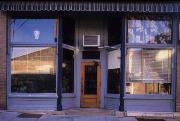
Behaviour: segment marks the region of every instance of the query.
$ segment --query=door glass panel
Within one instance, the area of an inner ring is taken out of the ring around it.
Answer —
[[[85,73],[84,88],[84,94],[97,94],[97,66],[95,65],[86,65],[85,68]]]

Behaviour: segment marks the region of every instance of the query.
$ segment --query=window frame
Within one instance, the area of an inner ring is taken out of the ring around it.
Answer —
[[[15,18],[10,18],[8,21],[8,46],[6,47],[8,47],[7,51],[8,49],[7,56],[7,64],[8,62],[7,71],[7,96],[10,97],[34,97],[32,98],[36,97],[57,98],[57,82],[58,72],[57,74],[58,70],[57,65],[58,59],[57,50],[58,52],[57,46],[57,42],[51,41],[53,42],[15,42],[11,41],[11,26],[10,24],[12,19],[21,19],[24,17],[20,18],[22,17],[13,17]],[[56,49],[56,57],[55,55],[56,59],[56,92],[54,93],[28,93],[16,92],[12,92],[11,89],[11,60],[12,52],[12,48],[14,48],[15,47],[52,47]],[[59,20],[56,18],[24,18],[27,19],[37,19],[41,20],[46,19],[50,19]],[[57,24],[56,26],[58,27]]]
[[[148,20],[155,20],[153,21],[160,20],[170,20],[171,24],[171,42],[173,43],[169,44],[157,44],[139,43],[128,43],[128,20],[131,20],[129,16],[127,18],[126,16],[125,33],[126,31],[125,37],[126,35],[125,46],[125,56],[126,54],[125,61],[126,68],[127,64],[127,61],[128,57],[127,53],[128,49],[133,48],[139,48],[144,49],[142,48],[153,49],[171,49],[172,51],[172,63],[171,71],[172,75],[171,80],[171,94],[164,95],[160,94],[126,94],[126,82],[127,84],[126,75],[127,70],[125,67],[125,76],[124,91],[125,99],[135,99],[139,98],[146,99],[173,99],[175,84],[175,75],[176,71],[174,67],[176,66],[175,60],[176,52],[176,41],[175,41],[173,32],[174,30],[174,22],[172,17],[170,16],[164,16],[165,18],[169,18],[167,19],[158,19],[157,20],[157,16],[153,17],[155,18],[151,17],[152,18]],[[143,15],[143,17],[150,17],[147,15]],[[135,15],[137,16],[130,16],[136,18],[139,16]],[[139,20],[145,20],[143,19],[136,19]],[[162,17],[163,16],[158,16],[158,17]],[[136,20],[135,18],[134,20]],[[153,97],[155,98],[152,98]]]
[[[73,92],[72,93],[62,92],[62,95],[65,97],[70,96],[74,97],[76,92],[76,85],[75,87],[76,83],[75,78],[76,80],[75,75],[76,77],[75,73],[76,69],[75,71],[76,68],[75,63],[76,65],[75,60],[75,56],[74,57],[73,55],[74,61],[73,59],[74,63],[73,65],[74,65],[73,69],[75,70],[73,70],[74,74],[73,72],[74,77],[73,84]],[[62,47],[63,45],[62,49],[66,49],[73,52],[74,54],[75,55],[75,47],[69,45],[63,44]]]
[[[157,47],[156,46],[158,47],[159,45],[159,47],[164,46],[168,46],[166,47],[173,45],[174,44],[173,37],[173,28],[172,30],[173,26],[173,18],[169,16],[156,16],[154,17],[146,15],[144,15],[140,16],[146,18],[144,17],[149,18],[151,18],[149,20],[159,21],[157,20],[164,21],[162,20],[167,21],[169,21],[171,25],[171,39],[172,41],[171,42],[173,43],[169,44],[155,44],[141,43],[129,43],[128,40],[128,20],[132,20],[128,18],[130,18],[130,16],[128,16],[127,15],[126,21],[126,25],[125,26],[127,30],[126,31],[126,35],[127,39],[125,41],[126,45],[129,46],[134,46],[132,45],[141,46],[147,46],[148,45]],[[148,20],[146,19],[137,18],[139,16],[135,15],[137,16],[131,16],[132,17],[136,18],[134,20]],[[151,19],[152,18],[154,19]]]
[[[74,83],[73,87],[74,85],[73,92],[71,93],[62,93],[62,96],[65,97],[75,97],[76,95],[76,91],[77,93],[76,89],[77,91],[76,86],[77,80],[76,82],[77,78],[76,80],[76,74],[75,76],[76,72],[76,68],[77,70],[76,63],[77,63],[76,60],[76,46],[75,48],[76,44],[76,40],[73,41],[75,41],[74,45],[75,44],[74,46],[63,43],[62,44],[62,49],[67,49],[74,52],[74,81],[73,79]]]
[[[120,90],[119,93],[116,94],[112,93],[108,93],[108,65],[106,68],[106,71],[107,69],[106,74],[107,75],[106,78],[107,78],[106,81],[105,88],[106,86],[105,90],[106,88],[105,93],[106,94],[105,97],[116,98],[120,98],[118,97],[120,94]],[[118,45],[110,46],[110,48],[106,49],[106,53],[107,51],[106,56],[107,66],[108,64],[108,52],[114,51],[115,50],[119,50],[120,54],[120,64],[121,62],[121,55],[122,57],[121,50],[121,44],[116,44]],[[120,65],[120,73],[119,77],[121,75],[121,71],[122,71],[121,67],[121,63]],[[119,80],[117,81],[120,81],[120,77]]]
[[[56,18],[37,18],[31,17],[33,18],[25,18],[21,17],[15,18],[17,17],[13,18],[10,18],[9,23],[10,32],[9,33],[10,39],[9,40],[10,44],[17,45],[15,44],[20,45],[24,45],[22,44],[27,45],[50,45],[48,44],[52,45],[56,45],[57,42],[55,42],[55,37],[54,40],[50,42],[46,41],[45,42],[39,41],[41,42],[37,41],[39,42],[31,41],[22,42],[18,41],[20,42],[12,41],[11,40],[11,31],[12,33],[11,29],[12,31],[11,26],[11,21],[14,19],[18,19],[16,20],[21,19],[25,19],[25,20],[29,19],[36,20],[34,19],[41,20],[45,20],[43,19],[48,20],[49,19],[50,20],[54,20],[54,25],[55,23],[57,28],[58,26],[55,22],[55,20],[59,20]],[[56,33],[53,33],[53,35],[57,36]],[[55,32],[55,31],[56,30],[52,31]]]
[[[11,41],[11,26],[10,24],[12,19],[37,19],[41,20],[46,19],[53,19],[58,21],[60,20],[56,17],[48,18],[38,18],[34,17],[30,18],[18,17],[12,17],[14,18],[9,18],[8,23],[8,42],[7,49],[8,47],[7,58],[7,64],[8,62],[7,71],[8,69],[7,78],[7,96],[10,97],[40,97],[57,98],[57,89],[58,67],[58,55],[57,42],[52,41],[52,42],[19,42],[15,42]],[[11,91],[11,55],[12,57],[11,49],[14,47],[54,47],[56,50],[56,92],[54,93],[15,93]],[[75,73],[76,65],[75,67],[76,61],[74,57],[74,88],[72,93],[62,93],[62,96],[65,97],[75,97],[76,89],[76,82]],[[76,43],[76,41],[74,46],[73,46],[62,43],[62,48],[68,49],[75,52],[74,53],[75,55],[76,47],[75,49]],[[56,25],[57,27],[59,26],[57,25]],[[58,36],[57,34],[56,36]]]

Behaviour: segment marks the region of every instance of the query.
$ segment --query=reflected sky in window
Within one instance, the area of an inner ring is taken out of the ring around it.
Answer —
[[[54,43],[54,34],[55,20],[53,19],[12,19],[11,22],[11,41],[14,42],[26,42],[49,43]]]
[[[12,59],[23,56],[27,55],[31,53],[33,53],[44,50],[50,48],[48,47],[32,47],[28,49],[26,48],[28,47],[20,47],[18,48],[13,48],[11,49],[12,57],[11,56]]]

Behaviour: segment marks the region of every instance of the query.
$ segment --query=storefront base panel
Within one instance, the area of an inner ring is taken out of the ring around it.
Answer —
[[[56,105],[57,101],[56,98],[34,98],[22,97],[24,98],[10,97],[12,98],[8,98],[8,110],[56,110],[57,104]],[[155,112],[173,112],[173,101],[171,100],[150,100],[126,99],[125,102],[125,111],[130,111]],[[109,109],[118,110],[119,106],[119,100],[118,98],[110,97],[105,97],[105,101],[104,99],[105,104],[105,106],[104,104],[105,109]],[[76,98],[66,97],[64,98],[62,98],[62,103],[63,109],[78,108],[79,108]]]
[[[42,98],[38,97],[34,98],[30,97],[32,98],[26,97],[11,97],[9,98],[8,99],[8,110],[56,110],[57,108],[57,99],[55,98]],[[72,98],[64,97],[66,98],[62,98],[62,105],[63,109],[75,108],[77,107],[76,104],[76,98]]]
[[[173,101],[170,99],[152,99],[154,100],[148,99],[125,99],[125,111],[132,111],[153,112],[174,112],[174,108]],[[117,97],[105,97],[105,108],[107,109],[111,109],[118,110],[119,108],[119,98]]]
[[[119,98],[117,97],[105,97],[105,108],[107,109],[111,109],[118,110],[119,108]]]
[[[140,111],[144,112],[142,111],[149,112],[171,112],[175,111],[173,109],[173,104],[172,100],[127,100],[129,99],[125,100],[125,110],[128,111]]]
[[[77,102],[75,97],[66,97],[62,98],[62,108],[65,109],[76,108],[80,106],[77,106]]]
[[[14,98],[9,98],[8,101],[8,110],[56,110],[56,101],[55,97],[54,99],[52,98],[48,99],[50,98],[27,98],[29,97],[25,98],[16,98],[12,97]]]

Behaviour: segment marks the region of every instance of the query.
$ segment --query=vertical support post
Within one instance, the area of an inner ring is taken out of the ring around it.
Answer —
[[[172,20],[172,33],[173,49],[173,64],[172,77],[173,75],[172,82],[172,88],[173,102],[174,112],[176,112],[176,100],[177,102],[176,98],[177,94],[176,96],[177,82],[177,72],[178,74],[177,69],[177,51],[178,53],[177,48],[179,47],[177,47],[179,43],[178,44],[179,33],[178,35],[179,31],[178,17],[177,19],[177,17],[173,15]]]
[[[124,95],[125,91],[124,93],[125,89],[124,90],[125,82],[125,54],[126,56],[125,51],[126,53],[125,49],[126,50],[125,46],[126,40],[126,23],[125,16],[123,16],[123,18],[121,20],[121,66],[120,64],[121,70],[119,83],[120,82],[119,84],[120,88],[120,97],[119,104],[120,102],[119,107],[119,111],[124,111]]]
[[[63,18],[59,17],[58,28],[59,32],[58,30],[58,35],[57,48],[58,62],[57,66],[58,70],[57,72],[58,72],[57,76],[58,74],[57,79],[57,97],[58,95],[57,102],[57,111],[61,111],[62,109],[62,66],[63,56],[63,52],[62,45],[63,39],[62,34],[63,36],[62,31],[62,19]]]

